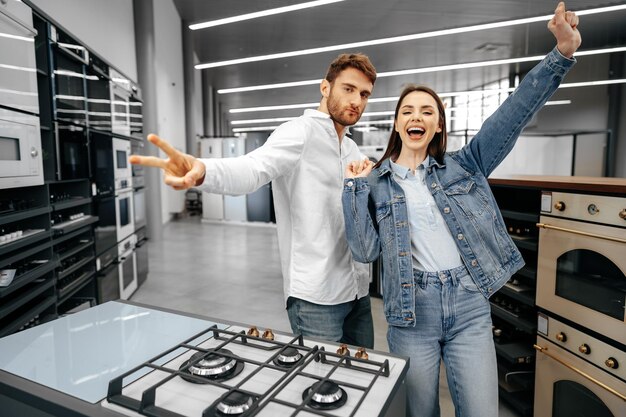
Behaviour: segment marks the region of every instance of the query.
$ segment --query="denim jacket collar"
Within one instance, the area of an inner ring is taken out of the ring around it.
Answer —
[[[392,167],[390,158],[386,158],[376,170],[376,176],[381,177],[388,173],[393,173],[394,171]],[[424,161],[421,165],[423,165],[425,169],[431,170],[434,165],[438,168],[444,168],[446,164],[440,164],[436,159],[429,155]]]

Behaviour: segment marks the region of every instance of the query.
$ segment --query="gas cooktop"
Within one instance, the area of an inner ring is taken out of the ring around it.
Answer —
[[[320,415],[365,416],[396,415],[394,407],[404,407],[404,395],[397,395],[407,368],[407,360],[390,355],[343,346],[265,330],[261,332],[255,327],[232,325],[224,329],[212,326],[111,381],[107,397],[101,404],[106,407],[129,416],[247,416]],[[173,355],[173,359],[161,365],[162,357]],[[137,380],[132,376],[138,372],[146,375]],[[135,381],[126,384],[126,378]]]

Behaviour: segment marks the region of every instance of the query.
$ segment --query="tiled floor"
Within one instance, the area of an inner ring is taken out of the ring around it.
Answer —
[[[260,329],[269,328],[291,332],[284,305],[282,282],[275,227],[266,225],[203,223],[196,217],[170,222],[165,226],[162,241],[149,241],[149,253],[150,271],[148,279],[132,296],[133,301],[149,304],[231,321],[257,325]],[[387,325],[382,312],[382,299],[372,298],[375,333],[375,350],[387,351],[386,333]],[[454,410],[444,376],[441,380],[441,408],[443,417],[454,416]],[[501,402],[499,417],[516,417],[515,413]]]

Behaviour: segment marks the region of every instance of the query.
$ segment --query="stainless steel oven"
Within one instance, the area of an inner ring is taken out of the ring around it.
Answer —
[[[589,195],[553,192],[542,194],[542,212],[540,223],[536,303],[539,307],[592,330],[626,346],[626,197]]]
[[[128,159],[131,153],[131,148],[130,141],[128,140],[117,138],[112,138],[113,156],[113,160],[115,184],[115,189],[118,190],[132,188],[132,170]]]
[[[28,6],[20,1],[12,0],[5,0],[0,3],[0,105],[29,112],[35,114],[39,113],[35,50],[34,39],[38,32],[33,28],[32,11]]]
[[[30,186],[43,184],[43,172],[41,143],[38,117],[15,111],[0,108],[0,188],[8,188]]]
[[[610,344],[605,343],[585,333],[546,315],[539,315],[538,327],[536,369],[534,417],[569,417],[573,416],[614,417],[626,416],[626,352]]]
[[[89,143],[85,127],[72,124],[64,124],[55,122],[55,147],[57,172],[56,173],[58,180],[72,180],[90,177]]]
[[[134,234],[118,244],[118,263],[119,261],[118,269],[119,275],[120,297],[122,299],[128,299],[134,292],[137,288],[137,269],[135,249],[137,239]]]

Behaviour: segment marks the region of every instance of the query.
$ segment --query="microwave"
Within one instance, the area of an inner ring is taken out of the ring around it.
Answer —
[[[120,190],[132,188],[132,169],[129,161],[129,157],[131,153],[131,148],[130,141],[128,140],[117,138],[113,138],[112,140],[114,173],[115,183],[115,189]]]
[[[40,185],[44,183],[39,118],[32,115],[0,108],[0,189]]]

